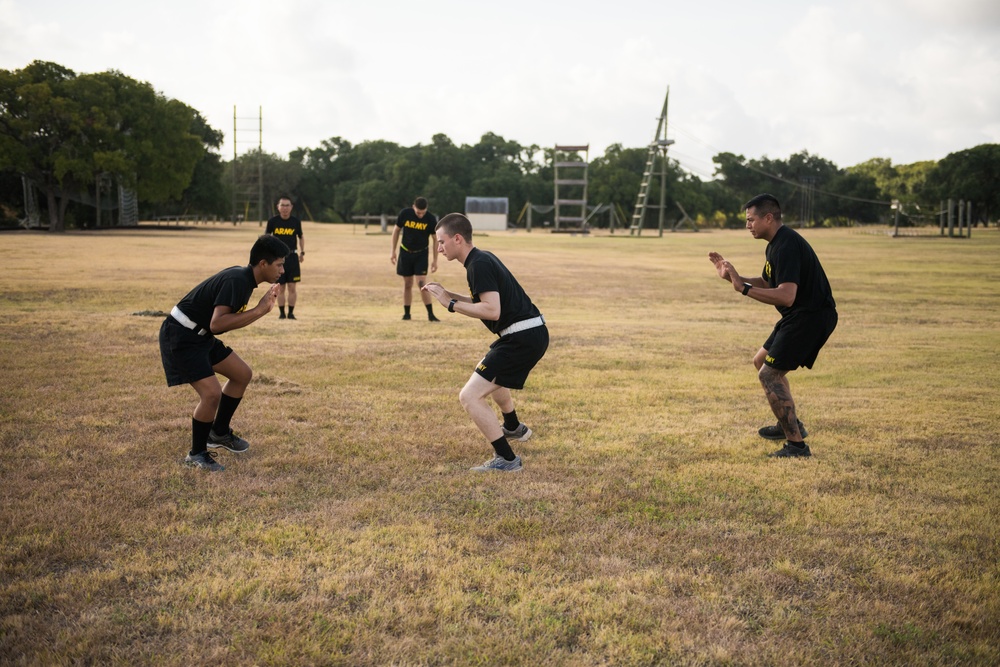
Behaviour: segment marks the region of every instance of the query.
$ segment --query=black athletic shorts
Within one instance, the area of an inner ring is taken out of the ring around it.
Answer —
[[[549,341],[549,333],[547,327],[543,325],[504,336],[493,342],[488,353],[477,366],[475,372],[485,379],[505,388],[518,390],[522,389],[530,372],[546,352]]]
[[[174,386],[191,383],[215,375],[213,367],[227,358],[234,351],[210,334],[200,336],[184,327],[171,317],[167,317],[161,326],[159,338],[161,357],[168,386]]]
[[[836,327],[838,320],[838,315],[835,309],[830,308],[821,311],[801,312],[782,318],[775,326],[771,334],[763,346],[768,353],[764,363],[770,367],[780,370],[791,371],[803,366],[811,369],[820,351]]]
[[[406,277],[415,275],[420,276],[427,276],[429,264],[428,255],[428,251],[425,247],[424,251],[410,252],[400,249],[397,261],[396,269],[397,275]]]
[[[291,252],[285,259],[283,275],[278,279],[278,284],[286,284],[290,282],[300,282],[301,278],[301,271],[300,264],[297,252]]]

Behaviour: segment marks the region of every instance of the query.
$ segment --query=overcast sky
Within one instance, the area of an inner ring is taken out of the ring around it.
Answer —
[[[280,1],[0,0],[0,69],[20,69],[36,59],[53,61],[82,74],[115,69],[193,107],[226,136],[223,157],[231,159],[234,105],[238,115],[239,153],[256,146],[258,108],[263,108],[263,150],[281,155],[337,135],[355,144],[380,138],[411,147],[443,132],[457,144],[474,144],[488,131],[525,145],[590,144],[592,159],[616,142],[628,147],[646,146],[652,139],[666,90],[670,90],[668,137],[676,141],[670,154],[703,179],[712,177],[712,156],[725,150],[752,158],[784,158],[803,149],[846,167],[879,156],[899,164],[934,159],[984,143],[1000,143],[1000,0],[769,0],[747,1],[593,0],[286,0]]]

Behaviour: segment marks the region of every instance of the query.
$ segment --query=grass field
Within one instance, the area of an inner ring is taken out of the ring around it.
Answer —
[[[790,382],[815,455],[810,460],[774,461],[756,428],[773,422],[750,361],[778,316],[773,308],[746,300],[716,277],[706,253],[719,250],[746,275],[763,265],[764,243],[736,231],[616,237],[494,233],[475,239],[506,262],[549,320],[552,346],[516,399],[519,414],[537,434],[519,450],[526,468],[519,474],[476,475],[467,469],[492,455],[456,398],[492,338],[481,323],[436,309],[443,322],[401,321],[401,283],[389,262],[390,238],[354,228],[305,224],[308,247],[296,323],[267,318],[223,337],[256,371],[233,426],[253,444],[247,455],[219,454],[227,471],[214,475],[182,467],[196,394],[188,387],[166,388],[156,338],[162,319],[132,313],[167,310],[197,282],[224,267],[244,263],[259,226],[66,233],[4,233],[9,260],[0,287],[0,665],[767,665],[840,664],[994,665],[1000,662],[1000,267],[1000,232],[976,230],[971,239],[894,239],[839,230],[805,230],[833,283],[841,323],[813,369],[792,373]],[[454,291],[465,290],[463,267],[443,261],[435,278]]]

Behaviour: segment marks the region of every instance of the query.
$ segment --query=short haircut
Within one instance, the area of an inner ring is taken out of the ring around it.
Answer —
[[[271,264],[278,259],[287,257],[290,251],[284,241],[271,234],[263,234],[258,237],[250,252],[250,266],[256,266],[262,259]]]
[[[777,198],[772,195],[764,193],[756,196],[749,200],[743,207],[744,211],[755,208],[758,215],[763,216],[771,213],[776,221],[781,221],[781,208]]]
[[[294,203],[291,197],[287,194],[282,193],[278,196],[275,202],[275,206],[276,205],[280,204],[281,200],[288,200],[290,204],[291,203]]]
[[[428,207],[428,203],[425,197],[418,197],[414,200],[413,207],[418,210],[426,210]]]
[[[473,232],[471,222],[465,215],[458,213],[451,213],[442,217],[436,225],[435,230],[443,230],[447,235],[451,236],[457,234],[462,236],[466,242],[471,244]]]

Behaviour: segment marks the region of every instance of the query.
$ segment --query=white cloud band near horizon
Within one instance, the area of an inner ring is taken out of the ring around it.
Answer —
[[[281,3],[178,0],[169,4],[115,0],[78,3],[61,0],[0,0],[0,69],[20,69],[36,59],[54,61],[79,73],[116,69],[192,106],[227,137],[222,156],[232,156],[233,110],[252,119],[263,108],[263,150],[282,155],[338,135],[355,144],[380,138],[406,146],[425,143],[441,132],[458,144],[474,144],[488,131],[522,144],[589,143],[594,158],[611,144],[642,147],[652,140],[666,88],[670,89],[669,136],[676,141],[671,154],[699,177],[711,178],[713,154],[724,151],[754,157],[782,158],[804,149],[844,167],[880,156],[901,164],[934,159],[984,143],[1000,143],[1000,3],[977,0],[881,0],[670,3],[642,0],[561,2],[512,0],[502,4],[455,0],[349,2],[296,0]],[[240,121],[240,153],[256,143],[256,120]]]

